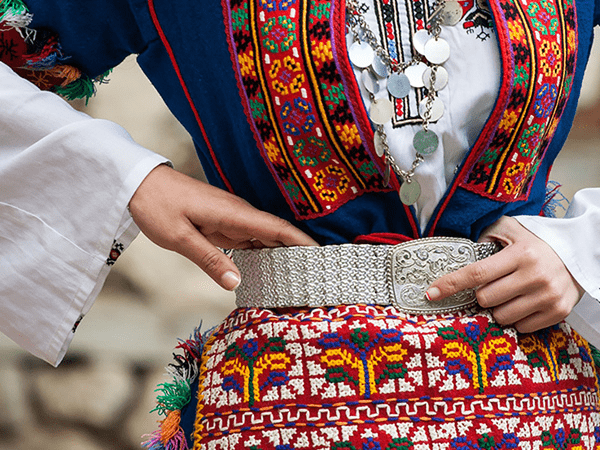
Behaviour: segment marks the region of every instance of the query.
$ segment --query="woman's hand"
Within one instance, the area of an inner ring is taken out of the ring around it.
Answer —
[[[260,211],[238,197],[220,189],[186,176],[165,165],[160,165],[151,172],[141,184],[130,201],[130,211],[135,222],[143,233],[156,244],[166,249],[175,251],[188,258],[196,264],[225,289],[234,290],[240,282],[240,272],[230,258],[217,248],[254,248],[302,245],[319,245],[313,239],[284,220],[265,212]]]
[[[480,238],[480,242],[498,241],[504,248],[500,252],[442,277],[434,282],[428,290],[428,295],[432,301],[444,298],[468,288],[477,288],[476,293],[478,303],[483,307],[492,309],[494,318],[499,324],[506,325],[512,324],[519,332],[528,333],[556,324],[565,318],[580,299],[584,292],[549,245],[522,226],[515,218],[501,217],[496,223],[486,229]]]

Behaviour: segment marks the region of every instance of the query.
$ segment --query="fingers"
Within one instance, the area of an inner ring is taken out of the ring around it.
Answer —
[[[238,210],[235,214],[231,216],[223,232],[230,235],[241,234],[259,241],[266,247],[291,246],[315,246],[319,243],[287,221],[246,204]]]
[[[445,275],[437,280],[431,285],[426,294],[429,299],[433,301],[445,298],[467,289],[471,289],[486,285],[492,281],[505,276],[515,271],[516,267],[514,259],[502,251],[483,260],[478,261],[449,274]]]
[[[178,252],[195,263],[220,285],[229,290],[235,289],[240,281],[240,273],[230,258],[221,252],[217,247],[242,249],[297,245],[319,245],[313,239],[286,221],[255,208],[240,198],[227,192],[186,176],[166,166],[158,166],[146,177],[133,196],[130,202],[130,210],[134,220],[144,234],[159,246]]]
[[[232,260],[195,229],[190,222],[188,230],[178,236],[174,239],[173,250],[179,253],[196,264],[216,282],[222,287],[227,290],[234,290],[240,284],[241,278],[239,271]]]

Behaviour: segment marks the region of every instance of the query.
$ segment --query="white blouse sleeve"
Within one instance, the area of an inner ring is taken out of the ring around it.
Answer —
[[[534,216],[519,216],[515,217],[523,226],[550,245],[561,259],[574,278],[582,287],[587,292],[567,318],[567,322],[595,346],[600,347],[600,188],[591,188],[582,190],[576,193],[570,205],[564,218],[553,218]]]
[[[111,122],[94,119],[73,109],[55,94],[41,91],[15,74],[10,68],[0,62],[0,330],[28,351],[54,365],[61,361],[70,343],[77,324],[90,308],[101,288],[114,260],[139,232],[127,211],[129,200],[141,182],[152,169],[168,160],[135,143],[123,129]]]

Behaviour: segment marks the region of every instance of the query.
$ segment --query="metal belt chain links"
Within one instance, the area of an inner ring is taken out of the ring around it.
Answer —
[[[404,312],[412,314],[435,314],[453,312],[467,308],[476,302],[474,290],[469,289],[439,301],[431,302],[425,296],[425,292],[432,282],[444,275],[496,253],[500,247],[495,243],[475,243],[467,239],[442,237],[434,237],[415,240],[395,245],[342,244],[319,247],[288,247],[254,250],[236,250],[232,252],[232,259],[241,271],[242,281],[236,292],[237,307],[278,308],[299,307],[317,307],[360,304],[394,305]]]

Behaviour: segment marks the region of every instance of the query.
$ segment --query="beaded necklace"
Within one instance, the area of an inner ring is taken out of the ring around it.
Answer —
[[[415,171],[427,155],[434,153],[439,145],[439,136],[429,128],[430,124],[440,119],[444,112],[444,105],[436,94],[448,84],[448,72],[441,66],[450,57],[450,45],[440,37],[442,24],[452,26],[461,21],[462,9],[458,2],[452,1],[437,0],[432,14],[424,29],[417,31],[412,37],[413,55],[412,60],[402,63],[395,61],[379,42],[367,23],[364,17],[368,7],[357,0],[346,0],[347,25],[354,40],[349,50],[349,56],[353,66],[363,70],[359,80],[370,96],[371,102],[368,114],[375,127],[374,146],[378,156],[386,159],[385,182],[388,186],[392,169],[401,181],[399,195],[402,202],[407,205],[413,205],[421,196],[421,186],[414,177]],[[426,88],[426,95],[419,105],[419,114],[422,120],[422,129],[415,134],[412,144],[417,154],[409,170],[400,168],[391,154],[384,125],[391,120],[394,114],[394,103],[387,97],[375,99],[375,95],[379,90],[379,79],[387,79],[387,89],[390,95],[396,99],[401,99],[409,95],[411,88]]]

